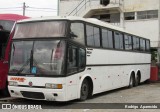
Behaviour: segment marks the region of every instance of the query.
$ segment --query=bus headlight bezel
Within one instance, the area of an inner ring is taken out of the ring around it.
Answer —
[[[17,86],[19,84],[15,81],[9,81],[8,84],[10,86]]]
[[[63,88],[62,84],[56,84],[50,83],[46,83],[45,86],[46,88],[53,89],[62,89]]]

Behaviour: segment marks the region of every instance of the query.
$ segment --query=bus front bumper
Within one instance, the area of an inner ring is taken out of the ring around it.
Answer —
[[[12,98],[13,97],[24,98],[29,99],[40,100],[55,101],[63,101],[67,100],[65,98],[65,89],[63,89],[66,87],[62,86],[65,87],[62,89],[56,89],[40,88],[36,88],[24,87],[8,86],[9,92]]]

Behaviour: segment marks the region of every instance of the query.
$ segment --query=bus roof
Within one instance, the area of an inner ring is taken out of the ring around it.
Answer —
[[[0,20],[4,20],[17,21],[22,19],[26,19],[29,18],[29,17],[16,14],[0,14]]]
[[[93,18],[85,18],[73,16],[54,16],[52,17],[48,17],[34,18],[27,19],[18,21],[17,23],[21,23],[32,22],[40,21],[55,20],[66,20],[77,21],[81,21],[97,25],[111,29],[115,30],[129,34],[141,37],[144,37],[142,36],[138,34],[139,35],[132,33],[134,32],[130,32],[126,30],[123,28],[113,25],[110,24],[106,22],[104,22],[100,20]]]

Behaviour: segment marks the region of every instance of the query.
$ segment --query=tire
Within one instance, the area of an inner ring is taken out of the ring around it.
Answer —
[[[127,87],[131,88],[134,87],[134,78],[132,74],[130,77],[129,86]]]
[[[81,87],[80,96],[80,100],[83,101],[87,99],[89,95],[89,85],[88,80],[85,79],[82,83]]]
[[[2,96],[7,97],[9,97],[10,96],[8,88],[8,82],[6,82],[6,87],[5,88],[1,90]]]
[[[135,86],[138,86],[140,83],[140,77],[141,76],[137,75],[135,83]]]
[[[10,96],[7,85],[6,88],[1,91],[2,95],[5,97],[9,97]]]

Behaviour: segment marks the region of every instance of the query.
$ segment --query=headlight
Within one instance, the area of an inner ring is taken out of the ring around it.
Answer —
[[[62,89],[62,87],[63,89],[62,84],[56,84],[46,83],[45,86],[46,88],[57,89]]]
[[[8,84],[10,86],[17,86],[19,84],[17,82],[13,81],[9,81]]]

